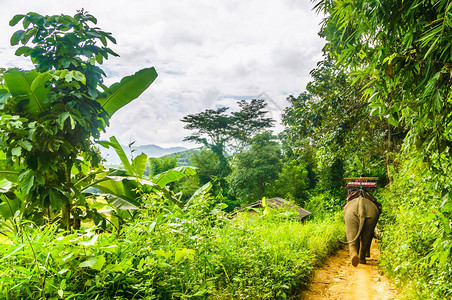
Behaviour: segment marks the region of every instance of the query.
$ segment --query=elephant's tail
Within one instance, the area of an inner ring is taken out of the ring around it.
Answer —
[[[358,229],[357,234],[353,240],[352,241],[342,242],[344,241],[340,241],[345,244],[350,244],[354,243],[358,239],[361,234],[362,230],[364,226],[365,220],[367,215],[365,206],[362,202],[363,198],[360,196],[358,199],[358,203],[357,212],[359,219],[359,225]]]
[[[354,243],[358,239],[361,234],[364,225],[365,219],[366,218],[361,216],[359,219],[359,226],[357,234],[353,240],[351,241],[339,241],[342,243],[346,244],[350,244]]]

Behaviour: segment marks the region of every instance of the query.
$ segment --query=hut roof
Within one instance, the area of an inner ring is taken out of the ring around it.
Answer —
[[[291,202],[282,198],[276,197],[275,198],[271,198],[266,200],[268,207],[273,208],[280,208],[284,207],[288,208],[293,209],[298,213],[297,219],[301,220],[305,218],[310,215],[312,213]],[[262,207],[262,200],[259,200],[242,208],[240,211],[242,211],[247,208],[258,208]],[[238,212],[235,212],[231,215],[234,215]]]

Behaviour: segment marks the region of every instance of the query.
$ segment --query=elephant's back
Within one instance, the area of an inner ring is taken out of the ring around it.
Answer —
[[[363,202],[364,200],[368,206],[373,208],[376,211],[380,211],[376,203],[374,202],[376,201],[370,200],[372,199],[361,197],[363,198]]]
[[[357,207],[358,203],[358,198],[355,198],[351,200],[348,200],[345,204],[343,208],[345,209],[343,210],[349,210],[355,207]]]
[[[361,202],[364,207],[365,207],[366,213],[366,217],[378,217],[380,213],[380,209],[378,207],[375,202],[370,199],[364,197],[360,197],[357,199],[361,198]]]
[[[363,207],[365,207],[366,215],[369,216],[377,216],[381,213],[378,207],[375,203],[375,202],[370,199],[360,196],[358,197],[353,199],[347,202],[344,207],[344,212],[348,211],[349,212],[353,212],[358,213],[358,209],[360,205],[360,201]]]

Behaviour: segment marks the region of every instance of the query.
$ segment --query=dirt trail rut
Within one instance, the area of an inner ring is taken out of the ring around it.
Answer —
[[[371,249],[371,257],[367,259],[367,265],[359,264],[356,268],[351,265],[348,254],[348,246],[338,251],[335,255],[328,258],[320,269],[316,270],[310,283],[306,289],[295,299],[321,300],[319,299],[352,300],[367,300],[394,300],[399,299],[396,292],[391,283],[386,277],[380,274],[378,269],[379,251],[375,246],[375,241],[373,241]]]

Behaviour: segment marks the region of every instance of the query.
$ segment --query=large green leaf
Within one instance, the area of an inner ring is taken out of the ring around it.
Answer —
[[[96,143],[100,144],[102,146],[107,148],[112,147],[115,151],[119,157],[122,163],[124,168],[129,174],[129,175],[133,175],[133,172],[132,167],[126,154],[116,138],[116,137],[112,136],[114,137],[110,137],[110,141],[97,141]]]
[[[118,209],[127,210],[138,210],[140,206],[138,202],[133,199],[124,197],[125,196],[108,195],[106,198],[107,202],[112,205]]]
[[[0,216],[7,218],[13,217],[15,215],[16,211],[21,209],[23,203],[23,199],[15,194],[16,186],[14,183],[9,181],[3,178],[0,182],[0,192],[1,196],[0,201]]]
[[[161,187],[163,187],[170,183],[175,182],[187,176],[195,175],[197,172],[196,168],[183,166],[181,167],[177,167],[162,173],[152,178],[152,182],[153,182]]]
[[[131,176],[135,176],[142,179],[147,163],[147,155],[143,153],[134,158],[132,162],[130,163],[128,158],[124,150],[116,138],[114,136],[110,138],[110,141],[97,141],[97,143],[107,148],[112,147],[115,151],[120,159],[127,174]]]
[[[14,182],[17,182],[20,171],[20,170],[14,167],[9,165],[5,160],[0,159],[0,179],[2,179],[4,178]]]
[[[5,105],[8,101],[8,100],[11,96],[11,95],[8,90],[4,89],[0,89],[0,109],[3,109]]]
[[[210,182],[208,182],[197,190],[192,196],[185,204],[184,206],[187,207],[189,207],[195,199],[202,197],[210,191],[212,187],[212,183]]]
[[[118,83],[113,84],[111,87],[106,90],[104,94],[97,99],[97,100],[105,110],[111,117],[115,112],[135,99],[141,95],[150,85],[156,78],[157,74],[154,68],[149,68],[143,69],[139,71],[133,75],[125,77]]]
[[[14,189],[14,183],[7,180],[8,179],[3,179],[1,180],[0,181],[0,193],[4,194],[8,193]]]
[[[88,267],[97,270],[101,270],[106,261],[104,255],[100,255],[88,260],[87,260],[79,264],[79,267]]]
[[[22,191],[24,194],[28,194],[31,189],[33,186],[35,180],[35,176],[34,172],[30,169],[23,172],[21,172],[18,178],[19,186],[20,186]]]
[[[145,153],[141,153],[141,154],[134,158],[132,162],[132,168],[135,174],[132,174],[142,178],[145,171],[147,164],[147,156]]]
[[[137,197],[137,193],[133,191],[137,187],[137,183],[132,180],[128,180],[127,177],[117,176],[107,176],[102,180],[93,186],[99,189],[104,193],[116,195],[122,195],[133,199]]]
[[[134,191],[139,187],[139,184],[134,177],[111,176],[107,176],[104,180],[99,182],[93,186],[98,189],[107,196],[106,199],[109,203],[120,209],[136,209],[141,205],[138,201],[140,195]]]
[[[11,94],[15,99],[15,102],[18,102],[22,100],[28,99],[28,103],[23,107],[25,107],[25,111],[31,115],[36,115],[44,111],[49,105],[49,104],[45,102],[46,97],[50,90],[50,89],[45,87],[43,82],[40,86],[35,84],[32,89],[33,82],[40,73],[34,70],[30,71],[24,71],[16,69],[12,69],[7,71],[5,75],[5,82]]]
[[[14,216],[19,209],[20,211],[23,206],[23,199],[17,197],[13,199],[6,197],[2,197],[2,201],[0,204],[0,215],[4,218],[10,218]]]

